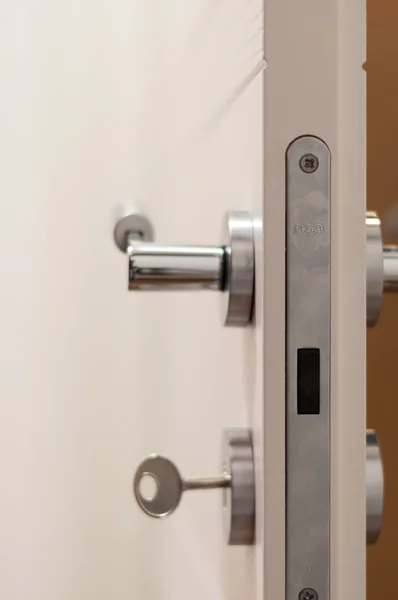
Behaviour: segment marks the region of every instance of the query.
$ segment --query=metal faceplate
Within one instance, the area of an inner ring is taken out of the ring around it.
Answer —
[[[305,598],[329,600],[330,596],[330,337],[331,309],[331,241],[330,223],[331,201],[331,158],[329,149],[323,141],[315,137],[305,136],[293,141],[286,153],[286,412],[286,600]]]

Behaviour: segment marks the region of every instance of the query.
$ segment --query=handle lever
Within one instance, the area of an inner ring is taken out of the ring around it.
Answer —
[[[223,247],[189,246],[165,246],[137,241],[130,239],[128,248],[129,264],[129,290],[197,290],[202,289],[206,290],[225,291],[226,260],[229,250]]]
[[[148,218],[140,212],[132,210],[117,221],[114,230],[114,239],[119,249],[128,254],[128,290],[133,291],[141,290],[148,291],[165,291],[210,290],[222,292],[223,319],[225,325],[243,327],[249,324],[252,317],[254,290],[254,237],[252,220],[249,213],[242,211],[229,212],[226,216],[222,243],[218,246],[188,246],[160,245],[153,243],[153,228]]]

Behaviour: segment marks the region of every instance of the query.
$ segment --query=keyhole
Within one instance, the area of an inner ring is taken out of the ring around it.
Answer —
[[[154,475],[148,473],[144,473],[141,478],[139,486],[139,492],[142,498],[147,502],[152,502],[156,496],[158,492],[158,482]]]

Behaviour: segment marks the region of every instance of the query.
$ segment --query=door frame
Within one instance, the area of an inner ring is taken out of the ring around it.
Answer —
[[[300,135],[314,135],[324,140],[331,150],[332,195],[331,390],[331,598],[341,600],[364,600],[366,590],[365,470],[366,389],[366,340],[365,195],[365,73],[362,66],[365,61],[365,0],[348,3],[344,0],[265,0],[264,23],[265,57],[267,64],[264,75],[264,287],[263,306],[264,340],[264,412],[263,416],[264,508],[261,523],[264,558],[264,599],[285,598],[285,393],[285,191],[285,154],[290,143]]]

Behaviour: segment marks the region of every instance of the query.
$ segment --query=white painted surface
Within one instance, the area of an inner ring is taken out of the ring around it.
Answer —
[[[0,188],[1,206],[0,237],[2,295],[0,302],[0,470],[3,478],[0,499],[0,596],[12,600],[99,600],[141,598],[145,600],[262,597],[262,550],[226,548],[221,527],[221,493],[190,494],[173,517],[164,522],[151,521],[132,503],[131,480],[135,465],[150,452],[159,451],[174,459],[186,475],[216,475],[220,467],[220,443],[223,427],[248,425],[262,404],[262,328],[243,331],[221,328],[217,294],[129,294],[126,290],[126,261],[112,243],[112,214],[118,203],[137,199],[154,221],[159,242],[216,244],[220,239],[222,216],[227,209],[250,209],[262,217],[262,1],[135,2],[131,0],[52,0],[0,0]]]
[[[364,233],[364,76],[359,66],[364,59],[364,0],[266,0],[264,21],[261,0],[198,0],[169,2],[0,0],[0,207],[1,294],[0,307],[0,466],[3,484],[0,499],[0,596],[12,600],[99,600],[141,598],[145,600],[283,599],[284,587],[284,153],[295,136],[312,132],[323,137],[333,150],[334,193],[333,458],[333,600],[364,600],[364,344],[365,328]],[[137,199],[154,221],[158,241],[177,243],[218,243],[223,213],[229,209],[247,209],[262,219],[264,114],[265,118],[265,277],[264,318],[261,228],[257,225],[257,325],[252,330],[225,330],[220,324],[217,294],[129,294],[126,290],[126,261],[111,242],[112,214],[118,204]],[[152,521],[139,512],[131,497],[131,480],[135,465],[150,452],[159,451],[174,459],[186,475],[211,475],[218,472],[222,428],[248,424],[255,429],[258,486],[258,546],[254,549],[226,548],[222,536],[219,493],[191,494],[169,521]],[[267,68],[263,98],[263,21],[265,29]],[[263,516],[262,491],[266,491]]]

